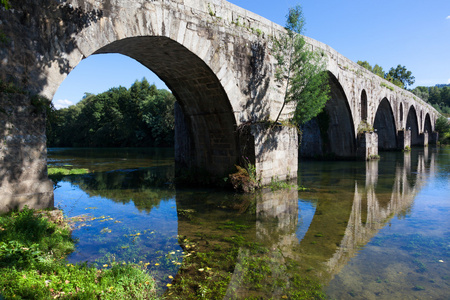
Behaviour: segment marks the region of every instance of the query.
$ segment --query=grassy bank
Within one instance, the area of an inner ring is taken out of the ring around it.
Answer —
[[[138,265],[113,263],[109,265],[105,264],[101,270],[86,264],[69,264],[66,259],[67,254],[74,250],[75,241],[71,238],[69,226],[65,223],[61,212],[49,211],[36,211],[26,208],[20,212],[15,212],[0,216],[0,299],[50,299],[54,298],[81,299],[156,299],[155,284],[151,276]]]

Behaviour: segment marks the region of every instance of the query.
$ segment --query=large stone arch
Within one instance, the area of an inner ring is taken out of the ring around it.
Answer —
[[[300,153],[302,157],[314,157],[327,156],[344,158],[353,157],[356,152],[354,123],[348,100],[344,90],[337,78],[328,70],[330,90],[330,98],[325,105],[324,109],[319,115],[308,122],[301,127],[302,137],[300,147]]]
[[[354,122],[348,99],[342,86],[337,78],[330,72],[328,72],[329,77],[330,93],[331,98],[329,100],[326,104],[324,110],[328,117],[328,121],[327,138],[329,142],[326,146],[326,152],[339,157],[353,157],[356,151]]]
[[[145,36],[121,39],[113,42],[97,50],[93,54],[106,53],[119,53],[131,57],[150,69],[162,79],[175,95],[183,113],[187,130],[181,135],[183,139],[182,148],[177,148],[177,163],[186,168],[199,167],[213,173],[225,173],[231,169],[238,159],[238,149],[236,133],[236,122],[231,104],[225,91],[216,75],[202,59],[185,47],[172,39],[160,36]]]
[[[390,103],[387,98],[383,98],[379,105],[375,115],[374,123],[373,127],[377,130],[378,138],[378,148],[381,150],[393,150],[397,148],[397,133],[395,124],[395,120],[392,108]]]
[[[411,131],[411,146],[415,146],[420,145],[421,141],[419,133],[419,125],[416,111],[415,107],[411,105],[409,109],[406,121],[406,129]]]

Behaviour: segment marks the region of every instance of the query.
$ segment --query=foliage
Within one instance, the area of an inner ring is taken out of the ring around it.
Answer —
[[[439,140],[440,144],[450,145],[450,123],[447,118],[443,117],[445,116],[441,116],[436,120],[436,124],[435,129],[439,134]]]
[[[372,72],[380,77],[385,79],[391,82],[395,85],[400,87],[406,89],[408,85],[414,84],[415,79],[411,72],[407,70],[405,66],[398,65],[395,69],[391,68],[388,73],[384,72],[382,67],[376,64],[373,68],[367,61],[357,61],[357,64],[363,67]]]
[[[386,73],[385,77],[387,80],[392,82],[400,87],[405,88],[409,85],[410,85],[414,84],[415,80],[415,76],[412,76],[412,72],[407,70],[405,66],[398,65],[395,69],[391,68],[387,74]]]
[[[364,121],[361,121],[358,127],[357,132],[359,134],[361,134],[365,132],[373,132],[374,130],[373,126],[369,124],[366,120],[362,120]]]
[[[54,121],[47,127],[49,147],[123,147],[132,146],[136,147],[153,146],[172,146],[174,142],[174,114],[173,110],[175,99],[171,93],[165,90],[158,90],[154,84],[151,86],[145,78],[141,81],[137,81],[128,89],[121,87],[112,88],[106,92],[96,95],[86,93],[84,98],[77,104],[68,108],[55,111]]]
[[[294,182],[284,181],[280,180],[276,177],[277,178],[271,178],[271,183],[267,186],[272,190],[270,191],[275,191],[285,189],[289,190],[294,189],[300,191],[305,191],[308,189],[307,188],[300,186],[299,186]]]
[[[47,219],[46,212],[37,212],[25,207],[23,211],[0,216],[0,298],[15,299],[48,299],[64,297],[79,299],[150,299],[155,298],[155,289],[154,280],[138,266],[133,264],[125,265],[113,264],[106,269],[98,270],[94,267],[86,264],[77,265],[69,264],[64,259],[65,255],[74,250],[74,242],[70,236],[70,231],[68,227],[55,224]]]
[[[9,0],[1,0],[0,2],[0,6],[5,8],[8,9],[10,8]]]
[[[392,91],[394,91],[394,87],[390,85],[385,83],[386,82],[381,82],[380,85],[381,86],[386,88]]]
[[[236,165],[237,172],[233,173],[229,175],[230,180],[233,187],[236,191],[242,191],[247,193],[250,192],[254,191],[259,185],[258,181],[256,179],[256,169],[254,165],[249,169],[251,170]]]
[[[328,76],[325,63],[324,53],[311,50],[308,48],[302,34],[304,22],[301,6],[298,5],[293,8],[290,8],[287,16],[286,27],[288,33],[275,40],[275,56],[277,60],[276,78],[277,82],[282,83],[286,81],[286,90],[284,100],[281,108],[275,121],[277,123],[285,106],[289,103],[295,104],[295,111],[290,121],[297,126],[305,123],[321,112],[329,98],[329,91]]]
[[[431,104],[436,110],[447,115],[450,115],[450,85],[437,85],[431,87],[419,86],[413,89],[412,92],[419,97],[425,101]]]

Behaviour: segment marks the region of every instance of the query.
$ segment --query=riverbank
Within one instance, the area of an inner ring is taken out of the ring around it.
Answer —
[[[75,264],[69,264],[66,259],[67,255],[74,251],[76,241],[71,238],[71,229],[60,210],[38,211],[26,208],[22,211],[10,213],[0,216],[0,299],[41,299],[62,298],[66,297],[80,299],[156,299],[155,283],[152,277],[144,270],[144,266],[137,264],[121,264],[115,261],[103,265],[101,269],[87,263]]]

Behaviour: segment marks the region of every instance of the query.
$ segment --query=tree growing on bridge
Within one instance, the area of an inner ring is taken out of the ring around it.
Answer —
[[[295,105],[295,110],[289,121],[294,125],[298,126],[307,122],[320,113],[330,97],[328,92],[330,91],[326,69],[325,54],[321,52],[310,50],[302,34],[305,21],[303,17],[301,6],[299,5],[289,9],[285,26],[287,33],[279,38],[275,42],[275,56],[277,60],[277,65],[275,77],[277,81],[281,83],[286,80],[286,89],[283,103],[275,121],[277,123],[285,106],[289,104]]]

